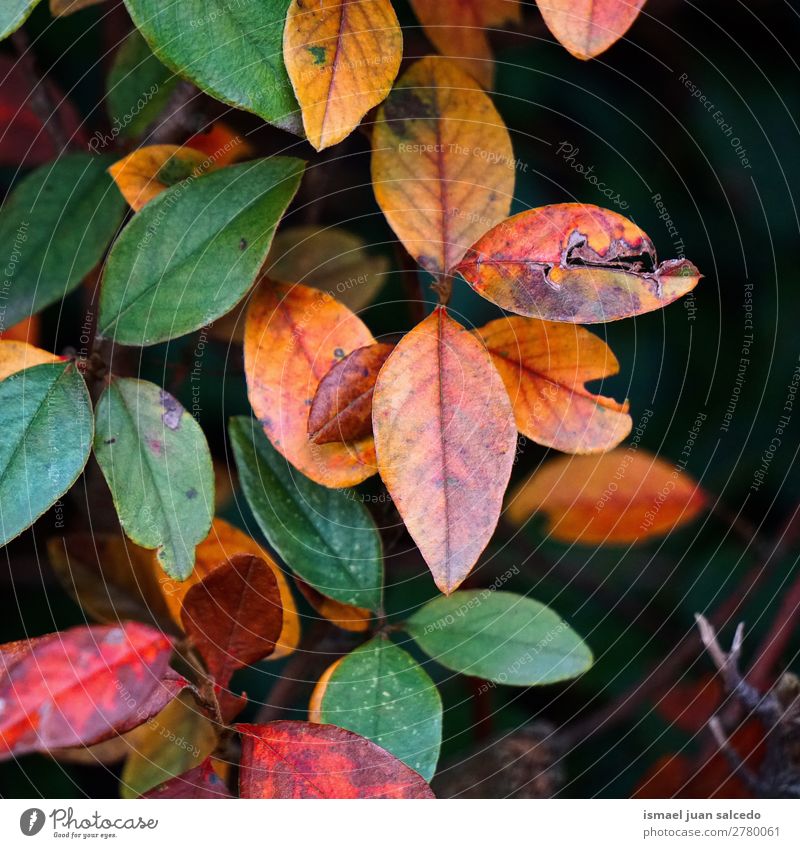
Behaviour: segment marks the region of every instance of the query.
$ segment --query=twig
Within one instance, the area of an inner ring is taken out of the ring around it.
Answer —
[[[400,243],[396,243],[395,248],[396,257],[401,269],[402,281],[411,318],[415,326],[425,318],[425,300],[419,274],[419,270],[415,261]]]
[[[144,131],[141,144],[159,144],[176,142],[184,135],[190,132],[199,130],[202,123],[197,117],[192,115],[189,108],[193,100],[199,96],[199,91],[190,81],[180,80],[170,96],[164,109],[152,124]]]
[[[770,684],[776,667],[784,653],[798,623],[798,615],[800,611],[800,575],[799,573],[785,595],[773,621],[769,632],[757,650],[756,657],[748,674],[748,680],[757,688],[763,688]]]
[[[18,65],[27,78],[30,84],[29,106],[39,120],[55,145],[58,155],[70,146],[70,136],[62,122],[62,116],[57,103],[53,99],[46,80],[40,75],[27,35],[22,29],[18,29],[11,37],[12,43],[19,58]]]

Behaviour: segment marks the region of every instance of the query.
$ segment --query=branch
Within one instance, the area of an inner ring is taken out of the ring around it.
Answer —
[[[769,632],[759,647],[754,661],[748,674],[748,680],[757,688],[763,688],[770,684],[776,667],[784,653],[798,623],[798,615],[800,611],[800,574],[798,574],[784,597],[773,622]]]
[[[189,108],[200,93],[193,83],[180,79],[168,100],[165,107],[161,113],[145,131],[142,137],[141,145],[154,144],[175,143],[183,136],[191,132],[199,131],[203,122],[193,115]]]

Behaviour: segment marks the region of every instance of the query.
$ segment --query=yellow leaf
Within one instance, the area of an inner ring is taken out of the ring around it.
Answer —
[[[0,380],[26,368],[45,363],[61,361],[62,358],[22,341],[6,340],[0,340]]]
[[[418,61],[404,74],[380,109],[373,136],[372,177],[376,198],[391,227],[407,249],[425,270],[438,275],[451,271],[478,237],[508,215],[514,189],[515,165],[509,133],[491,101],[472,77],[447,58],[429,57]]]
[[[402,34],[390,0],[291,0],[284,32],[284,58],[288,73],[301,108],[305,132],[312,145],[319,151],[340,141],[352,132],[366,112],[385,98],[397,74],[402,56]]]

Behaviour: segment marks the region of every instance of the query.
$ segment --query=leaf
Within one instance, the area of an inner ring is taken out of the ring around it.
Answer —
[[[372,178],[376,199],[395,233],[418,263],[433,275],[447,272],[461,260],[466,250],[480,235],[507,216],[514,190],[515,166],[509,133],[491,101],[475,81],[452,61],[430,56],[415,63],[405,72],[379,111],[372,139]]]
[[[584,382],[614,375],[618,372],[618,362],[606,344],[583,327],[516,317],[497,319],[475,331],[487,348],[509,394],[519,431],[537,443],[570,453],[594,453],[608,450],[619,444],[630,432],[632,425],[627,402],[619,404],[611,398],[592,394],[585,388]]]
[[[282,42],[284,23],[290,0],[263,0],[246,6],[226,0],[124,0],[136,26],[160,60],[179,75],[188,78],[213,97],[227,104],[256,114],[269,123],[298,134],[302,129],[297,105],[283,61]]]
[[[372,396],[379,371],[394,348],[393,344],[377,343],[353,351],[340,361],[336,363],[320,382],[311,405],[308,423],[309,438],[317,444],[354,441],[372,435]]]
[[[442,702],[438,691],[428,675],[411,656],[384,636],[377,636],[335,663],[319,682],[312,696],[312,702],[315,706],[312,721],[336,725],[352,731],[376,743],[430,781],[435,773],[442,736]]]
[[[348,445],[334,444],[319,446],[309,441],[307,427],[310,406],[320,381],[335,363],[357,348],[374,343],[373,336],[360,319],[329,295],[306,286],[279,284],[263,278],[254,294],[246,317],[244,355],[249,401],[272,444],[294,467],[315,482],[328,487],[339,488],[356,485],[376,472],[373,440],[370,436]]]
[[[273,653],[282,628],[283,614],[277,581],[273,573],[261,558],[247,554],[237,554],[229,561],[214,570],[200,582],[191,587],[184,598],[182,608],[183,629],[190,637],[218,685],[227,686],[234,671],[251,664]]]
[[[62,362],[66,360],[32,345],[22,341],[8,340],[2,339],[0,343],[0,381],[14,373],[39,364]]]
[[[322,616],[340,628],[350,632],[364,632],[368,630],[374,618],[371,610],[346,604],[328,598],[308,584],[296,578],[295,582],[298,589],[312,608]]]
[[[625,34],[637,17],[646,0],[537,0],[538,7],[549,30],[570,53],[580,59],[586,60],[601,54]]]
[[[116,623],[120,620],[130,619],[154,625],[163,630],[180,632],[173,621],[162,591],[162,569],[156,564],[154,552],[133,544],[121,533],[117,534],[93,532],[55,536],[47,540],[48,559],[53,570],[64,588],[88,615],[101,623]]]
[[[525,686],[548,684],[571,679],[583,673],[592,665],[593,658],[589,649],[573,630],[552,610],[537,601],[512,593],[487,590],[459,591],[446,598],[440,597],[426,604],[408,620],[406,629],[422,649],[446,668],[506,685]]]
[[[50,0],[50,11],[53,16],[64,16],[69,15],[84,8],[106,2],[106,0]]]
[[[177,777],[173,778],[145,793],[142,797],[153,799],[201,799],[228,798],[232,797],[224,782],[215,772],[211,759],[207,758],[202,764]]]
[[[486,30],[493,27],[498,27],[508,22],[521,23],[521,12],[519,0],[411,0],[412,7],[417,18],[423,26],[427,36],[436,49],[446,57],[454,60],[488,90],[492,85],[494,74],[493,56]]]
[[[7,37],[18,29],[25,21],[41,0],[4,0],[0,9],[0,40]]]
[[[505,388],[483,345],[449,316],[442,305],[401,340],[379,374],[373,397],[373,423],[380,474],[407,528],[426,561],[441,592],[450,593],[468,576],[497,525],[516,450],[516,428]]]
[[[655,264],[655,249],[649,237],[633,223],[617,213],[588,204],[564,203],[532,209],[513,216],[486,233],[466,254],[462,262],[455,268],[480,295],[511,312],[553,321],[592,323],[612,321],[662,308],[693,289],[701,276],[693,264],[685,260],[667,260],[650,272],[644,271],[637,259],[642,255]]]
[[[323,0],[310,4],[302,0],[290,2],[283,39],[284,61],[301,109],[304,128],[309,141],[318,151],[339,142],[352,132],[366,113],[386,97],[399,70],[403,49],[402,33],[390,0]]]
[[[275,660],[290,654],[297,646],[300,636],[299,618],[293,597],[284,574],[267,551],[248,535],[221,518],[214,518],[211,531],[195,550],[195,569],[187,580],[180,582],[168,580],[162,575],[162,591],[175,623],[182,628],[181,614],[183,601],[189,589],[240,554],[249,554],[263,560],[270,569],[278,584],[283,612],[283,624],[276,650],[268,659]]]
[[[213,163],[209,163],[204,154],[191,148],[174,145],[154,145],[139,148],[110,167],[109,172],[128,204],[138,213],[147,203],[171,186],[186,179],[198,177],[213,167]]]
[[[157,714],[128,734],[129,752],[120,777],[121,798],[133,799],[177,776],[185,773],[205,762],[217,746],[218,736],[216,729],[189,692],[185,691]]]
[[[248,798],[434,798],[430,788],[417,773],[372,742],[339,727],[295,721],[276,721],[264,725],[242,724],[235,726],[242,736],[242,758],[240,768],[240,796]]]
[[[214,123],[191,136],[185,143],[185,146],[190,147],[203,153],[218,167],[226,166],[242,159],[250,158],[254,152],[253,147],[241,138],[242,137],[222,121],[215,121]]]
[[[9,326],[53,303],[61,302],[100,261],[122,218],[124,204],[106,171],[112,160],[108,157],[83,154],[69,154],[35,170],[21,181],[0,209],[0,243],[7,245],[8,263],[5,269],[4,289],[7,294],[4,324]]]
[[[92,442],[93,422],[90,398],[84,382],[73,362],[40,364],[13,374],[0,382],[0,545],[5,545],[31,525],[64,494],[69,490],[82,471],[88,459]]]
[[[260,528],[283,561],[306,582],[323,594],[343,603],[375,610],[381,604],[383,575],[382,550],[380,537],[369,512],[354,496],[353,492],[328,489],[297,473],[271,445],[255,421],[244,416],[231,419],[229,430],[242,488]]]
[[[297,159],[274,157],[227,167],[175,185],[149,202],[128,224],[110,252],[103,279],[97,332],[120,343],[140,346],[153,344],[196,330],[230,310],[249,290],[267,254],[274,230],[297,189],[304,164]]]
[[[18,649],[10,656],[0,648],[0,760],[30,752],[80,745],[91,745],[117,734],[128,731],[159,711],[178,692],[162,683],[172,650],[168,636],[137,622],[114,626],[78,627],[31,642],[27,650]]]
[[[179,78],[166,68],[151,51],[143,37],[134,29],[125,39],[116,52],[106,82],[106,105],[112,126],[110,135],[114,137],[135,138],[143,134],[166,108]]]
[[[96,414],[97,422],[94,445],[95,455],[111,491],[115,508],[126,535],[144,548],[157,549],[157,557],[163,569],[170,576],[183,581],[191,573],[195,557],[194,548],[208,535],[214,511],[214,477],[208,445],[197,421],[172,396],[152,383],[130,378],[113,378],[98,401]]]
[[[631,445],[598,456],[560,457],[551,460],[518,486],[510,497],[506,515],[513,523],[522,524],[535,512],[542,511],[548,516],[547,532],[553,538],[564,542],[590,545],[627,544],[667,533],[695,519],[708,505],[708,495],[682,469]]]

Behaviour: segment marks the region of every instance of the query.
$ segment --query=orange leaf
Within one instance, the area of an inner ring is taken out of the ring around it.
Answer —
[[[523,523],[536,511],[546,512],[548,519],[547,529],[553,538],[569,543],[594,544],[626,544],[656,535],[661,535],[694,519],[707,505],[707,496],[697,483],[680,469],[642,450],[630,447],[617,449],[598,456],[559,457],[549,461],[516,489],[509,500],[507,515],[515,523]]]
[[[511,142],[507,129],[488,96],[470,76],[449,59],[430,57],[418,61],[403,75],[379,111],[373,135],[372,177],[376,198],[393,230],[419,264],[432,274],[444,274],[460,261],[468,247],[483,233],[509,213],[516,175]]]
[[[283,572],[268,553],[254,540],[244,532],[220,518],[214,518],[209,536],[195,549],[195,569],[187,580],[180,582],[171,580],[161,572],[160,581],[166,602],[176,624],[182,627],[181,614],[183,600],[190,588],[199,583],[218,568],[229,562],[236,554],[250,554],[264,560],[276,578],[283,608],[283,626],[275,650],[270,659],[278,659],[289,654],[297,647],[300,636],[299,619],[294,599]],[[153,568],[159,568],[154,560]]]
[[[482,343],[448,316],[445,308],[441,306],[400,341],[380,372],[373,397],[373,425],[380,473],[408,530],[421,551],[441,591],[449,594],[466,578],[489,541],[497,523],[516,448],[516,430],[506,390]]]
[[[324,672],[319,679],[315,686],[309,701],[308,714],[308,721],[314,723],[322,723],[321,713],[322,701],[333,673],[346,657],[344,655],[332,663]]]
[[[11,327],[0,331],[0,339],[7,341],[20,341],[32,344],[38,343],[41,327],[40,315],[36,314],[27,317]]]
[[[356,485],[376,472],[374,445],[371,436],[346,445],[341,443],[317,445],[308,439],[308,420],[311,403],[320,381],[336,363],[354,349],[375,343],[371,333],[358,317],[328,294],[306,286],[281,284],[264,279],[257,288],[246,316],[244,354],[249,400],[273,446],[295,467],[315,482],[333,488]]]
[[[246,142],[224,122],[215,122],[209,129],[199,132],[192,136],[185,142],[185,146],[199,151],[205,154],[217,168],[225,166],[241,160],[253,155],[254,151],[252,146]]]
[[[517,317],[498,319],[475,331],[486,346],[509,394],[519,432],[540,444],[570,453],[597,453],[615,447],[629,434],[632,424],[626,403],[621,404],[610,398],[592,394],[584,386],[585,382],[618,373],[618,361],[603,341],[582,327]]]
[[[322,616],[340,628],[352,632],[366,632],[374,618],[373,612],[367,609],[350,605],[324,596],[304,581],[294,578],[298,589],[312,607]]]
[[[0,381],[14,373],[33,366],[50,362],[64,361],[64,359],[23,341],[4,340],[0,341]]]
[[[331,146],[349,135],[367,111],[385,99],[398,72],[402,55],[402,33],[390,0],[318,0],[312,3],[294,0],[289,7],[284,34],[284,56],[286,67],[301,109],[305,132],[311,144],[318,150]]]
[[[485,29],[511,22],[518,23],[521,19],[519,0],[410,0],[416,16],[424,28],[429,39],[439,52],[457,62],[487,89],[491,86],[493,79],[493,56]]]
[[[184,179],[201,174],[213,168],[214,164],[202,152],[183,146],[164,144],[139,148],[110,167],[109,172],[128,203],[137,212],[156,196],[174,184]]]
[[[646,0],[536,0],[548,29],[570,53],[581,59],[589,59],[602,53],[623,36],[633,23]]]
[[[607,322],[663,308],[695,287],[701,276],[693,264],[685,260],[667,260],[650,272],[644,271],[637,259],[643,255],[655,264],[655,249],[649,237],[637,226],[619,214],[590,204],[564,203],[537,208],[513,216],[486,233],[468,252],[456,269],[479,294],[510,312],[550,320],[577,323]]]
[[[381,368],[393,349],[391,344],[377,343],[356,350],[334,365],[320,382],[311,405],[308,422],[309,437],[318,444],[334,442],[348,442],[372,435],[372,399],[375,382]]]

